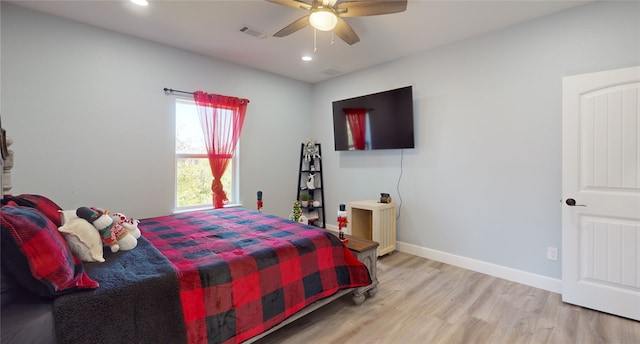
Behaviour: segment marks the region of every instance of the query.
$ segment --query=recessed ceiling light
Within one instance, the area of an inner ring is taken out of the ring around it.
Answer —
[[[300,58],[304,61],[311,61],[313,60],[312,56],[306,55],[305,55]]]
[[[148,6],[148,1],[146,0],[129,0],[133,3],[140,6]]]

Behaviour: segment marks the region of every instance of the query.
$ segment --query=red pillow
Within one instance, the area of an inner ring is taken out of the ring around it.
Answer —
[[[47,217],[54,223],[56,227],[60,227],[62,225],[61,216],[62,215],[58,212],[63,209],[54,202],[45,196],[33,194],[23,194],[16,196],[5,196],[3,200],[3,204],[13,201],[20,206],[24,206],[34,208],[38,210]]]
[[[12,202],[0,208],[1,240],[1,252],[3,269],[7,269],[16,279],[19,283],[32,292],[45,297],[52,297],[84,289],[94,289],[98,287],[98,283],[90,278],[85,272],[81,261],[71,253],[64,238],[49,218],[33,208],[19,206]]]

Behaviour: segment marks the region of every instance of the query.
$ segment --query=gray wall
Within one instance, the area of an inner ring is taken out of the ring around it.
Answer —
[[[306,139],[307,121],[299,121],[300,114],[308,113],[313,88],[308,84],[215,60],[199,55],[2,3],[1,108],[3,125],[14,139],[15,162],[12,193],[37,193],[47,195],[64,207],[73,209],[83,205],[103,207],[139,218],[168,214],[173,210],[175,179],[173,96],[168,96],[161,90],[165,87],[188,91],[199,90],[251,99],[240,145],[242,167],[241,182],[241,200],[247,208],[256,209],[256,190],[264,191],[264,211],[286,217],[290,213],[297,175],[299,144]],[[291,123],[298,123],[291,131]]]
[[[23,9],[2,3],[1,102],[3,124],[15,139],[14,193],[32,192],[49,195],[67,208],[93,204],[140,217],[168,214],[173,208],[174,175],[172,97],[164,96],[162,87],[190,90],[199,89],[251,99],[241,142],[241,197],[248,208],[255,208],[255,190],[265,191],[265,212],[288,217],[297,170],[299,143],[312,136],[323,143],[323,163],[328,223],[334,224],[337,204],[351,200],[374,199],[383,191],[402,203],[398,227],[398,239],[413,245],[553,278],[561,278],[560,263],[545,260],[546,246],[561,247],[561,77],[568,75],[625,67],[640,64],[639,4],[635,2],[606,2],[581,7],[318,84],[310,85]],[[332,142],[331,101],[408,85],[414,86],[417,149],[368,152],[334,152]],[[310,124],[307,128],[299,115],[310,112]]]
[[[313,125],[322,142],[332,142],[331,109],[332,101],[407,85],[413,85],[417,149],[370,152],[326,152],[324,160],[327,204],[364,199],[376,199],[380,192],[389,192],[394,200],[402,202],[397,235],[400,241],[421,247],[555,278],[561,278],[561,263],[546,260],[546,246],[561,247],[561,104],[562,76],[640,65],[640,7],[638,1],[590,4],[496,32],[419,54],[315,85],[313,101]]]

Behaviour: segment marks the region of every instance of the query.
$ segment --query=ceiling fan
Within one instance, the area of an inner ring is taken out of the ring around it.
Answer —
[[[395,0],[379,1],[375,0],[365,1],[316,0],[311,1],[311,3],[300,0],[266,0],[270,2],[294,8],[308,10],[309,14],[295,21],[273,35],[275,37],[283,37],[291,34],[309,25],[316,29],[323,31],[331,31],[348,44],[352,45],[356,43],[360,40],[358,36],[352,28],[343,18],[348,17],[354,17],[380,15],[402,12],[406,10],[407,4],[407,0]]]

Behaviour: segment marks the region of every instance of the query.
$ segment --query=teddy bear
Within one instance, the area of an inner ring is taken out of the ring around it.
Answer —
[[[130,234],[126,228],[113,220],[108,211],[95,208],[81,207],[76,210],[77,216],[86,220],[94,226],[101,235],[103,244],[107,244],[112,252],[117,252],[120,250],[131,250],[137,246],[137,238]]]
[[[124,214],[120,213],[115,213],[110,215],[115,222],[120,224],[127,229],[130,234],[131,234],[137,239],[142,235],[137,225],[141,222],[139,220],[131,218],[127,218]]]

